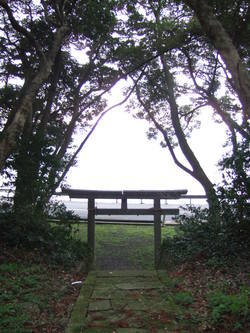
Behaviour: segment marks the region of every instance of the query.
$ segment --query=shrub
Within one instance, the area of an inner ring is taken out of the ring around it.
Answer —
[[[193,303],[194,301],[194,300],[190,292],[186,291],[180,291],[176,293],[174,297],[176,302],[179,304],[184,305],[189,305]]]
[[[235,146],[232,155],[228,154],[224,156],[222,160],[219,162],[219,166],[222,171],[223,179],[223,183],[217,187],[217,193],[220,200],[222,217],[224,221],[232,221],[236,222],[241,223],[249,219],[249,206],[248,201],[250,198],[250,186],[249,169],[250,165],[249,144],[248,140],[244,140]]]
[[[248,257],[250,252],[249,235],[250,237],[250,227],[246,220],[245,222],[237,223],[231,220],[227,221],[222,220],[221,223],[208,222],[208,209],[203,210],[190,206],[186,209],[189,213],[178,218],[180,224],[179,231],[175,237],[168,237],[163,240],[162,247],[162,264],[176,264],[184,262],[188,260],[200,259],[209,260],[209,263],[220,264],[226,260],[230,261],[239,256],[244,257]]]
[[[250,243],[249,203],[248,202],[250,196],[249,167],[250,158],[249,155],[249,143],[243,140],[242,142],[235,146],[232,153],[225,156],[219,164],[223,172],[223,184],[217,187],[217,194],[219,202],[218,212],[203,210],[190,206],[186,210],[187,214],[179,217],[180,226],[179,234],[174,237],[164,239],[162,247],[162,261],[166,263],[177,263],[196,258],[203,258],[207,260],[212,264],[222,263],[227,256],[228,261],[239,256],[245,258],[249,257]],[[216,214],[216,221],[210,218]]]
[[[62,204],[50,204],[47,209],[47,212],[39,213],[31,207],[26,206],[18,210],[18,214],[14,212],[11,204],[2,203],[0,207],[0,227],[2,232],[0,237],[8,246],[22,247],[29,249],[37,249],[49,260],[55,264],[59,263],[68,266],[79,260],[87,260],[88,254],[87,244],[75,238],[74,233],[78,231],[73,226],[72,222],[75,222],[79,219],[73,212],[67,211],[66,207]],[[57,219],[57,224],[48,222],[48,212],[53,213],[53,217]]]
[[[243,289],[239,294],[231,295],[224,294],[222,291],[216,291],[208,294],[207,297],[210,310],[210,314],[212,323],[222,323],[225,321],[224,325],[228,325],[227,321],[228,319],[228,315],[232,316],[234,320],[233,319],[234,325],[238,328],[246,322],[249,314],[249,303],[250,289]]]

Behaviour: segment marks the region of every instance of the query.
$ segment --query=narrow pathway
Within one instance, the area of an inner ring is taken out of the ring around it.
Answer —
[[[154,238],[153,230],[153,226],[143,226],[109,225],[96,225],[96,255],[95,266],[96,270],[106,270],[110,271],[119,270],[154,270],[154,246],[153,242]]]
[[[111,272],[105,271],[91,271],[82,288],[78,299],[73,311],[66,333],[158,333],[175,332],[176,329],[183,329],[182,332],[191,332],[180,326],[176,319],[176,309],[171,308],[171,300],[167,295],[167,287],[164,282],[166,277],[166,272],[162,271],[115,271]]]

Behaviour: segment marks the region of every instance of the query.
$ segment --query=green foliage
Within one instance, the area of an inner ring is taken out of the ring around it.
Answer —
[[[175,301],[179,304],[184,305],[188,305],[192,304],[194,300],[193,297],[190,292],[186,291],[180,291],[175,294]]]
[[[78,222],[80,218],[79,217],[79,216],[72,211],[71,210],[67,210],[66,206],[62,203],[57,201],[50,201],[50,202],[47,206],[46,210],[46,214],[47,214],[49,218],[57,219],[60,224],[65,223],[69,225],[73,222]]]
[[[22,264],[12,263],[8,263],[0,265],[0,276],[1,274],[0,287],[1,292],[0,295],[0,331],[5,333],[10,332],[17,332],[24,333],[33,331],[29,328],[24,328],[31,320],[32,312],[37,311],[41,308],[44,301],[41,297],[36,296],[41,288],[41,279],[45,278],[44,272],[39,265],[34,265],[26,266]],[[31,294],[27,294],[27,289]]]
[[[250,184],[249,173],[250,167],[249,144],[248,140],[244,140],[234,148],[234,153],[228,154],[220,161],[219,165],[223,173],[223,185],[218,187],[218,196],[219,196],[222,208],[222,216],[224,220],[242,223],[249,218],[249,207],[248,200],[250,197]]]
[[[211,220],[211,213],[207,209],[203,210],[191,206],[186,209],[186,214],[178,219],[180,223],[179,234],[172,238],[166,238],[163,243],[162,250],[163,261],[178,263],[188,260],[198,259],[205,259],[209,265],[220,265],[238,257],[249,257],[250,249],[250,242],[249,206],[248,199],[250,196],[249,187],[249,161],[248,142],[243,141],[234,148],[234,153],[226,155],[220,163],[220,165],[224,173],[223,185],[218,187],[217,192],[220,206],[217,214],[219,219],[215,221]]]
[[[0,212],[0,225],[2,233],[0,237],[4,242],[10,246],[19,247],[23,247],[27,249],[34,249],[39,250],[52,264],[61,264],[65,266],[71,266],[78,261],[82,260],[87,262],[88,254],[87,243],[75,238],[75,233],[77,233],[77,229],[73,227],[72,222],[77,221],[78,217],[71,212],[66,210],[65,206],[61,204],[50,204],[50,208],[49,211],[57,221],[57,223],[50,223],[48,220],[48,214],[40,215],[30,207],[25,207],[21,210],[19,209],[17,214],[14,212],[11,205],[6,203],[2,205]]]
[[[51,233],[51,237],[49,245],[50,245],[50,262],[57,264],[61,264],[67,267],[68,266],[70,267],[74,263],[81,260],[87,265],[88,255],[88,249],[87,244],[79,240],[74,238],[72,234],[72,228],[67,228],[61,224],[60,226],[56,226],[52,227]]]
[[[78,0],[74,6],[69,2],[66,6],[66,10],[70,11],[74,10],[70,22],[72,30],[76,37],[81,37],[83,36],[93,40],[98,40],[109,32],[113,24],[115,23],[114,8],[115,1],[110,1],[90,0],[86,1]]]
[[[214,247],[212,250],[210,245],[211,241],[217,233],[213,226],[206,222],[208,214],[208,210],[203,210],[190,206],[185,212],[190,214],[181,216],[178,220],[180,224],[177,235],[173,237],[167,237],[163,240],[162,247],[162,255],[164,258],[163,260],[171,261],[176,263],[180,262],[184,262],[185,260],[193,258],[196,254],[201,254],[202,252],[207,253],[206,251],[214,251]]]
[[[209,212],[207,209],[203,210],[191,206],[186,209],[186,215],[180,216],[179,219],[180,224],[177,235],[173,237],[166,237],[162,243],[162,264],[176,264],[191,260],[205,260],[211,265],[221,265],[221,264],[235,259],[236,261],[238,256],[245,257],[249,256],[250,250],[249,245],[249,240],[250,230],[249,223],[245,222],[240,224],[232,221],[226,221],[222,220],[221,223],[214,223],[208,220]]]
[[[239,294],[229,295],[225,294],[221,291],[217,291],[207,294],[208,303],[210,308],[211,314],[210,314],[212,322],[215,323],[227,321],[227,315],[233,316],[235,320],[234,324],[235,328],[241,328],[239,327],[242,323],[246,322],[250,311],[249,310],[250,303],[249,300],[250,293],[250,289],[243,289]]]
[[[106,106],[105,100],[100,97],[98,91],[108,90],[117,77],[117,70],[111,65],[114,45],[112,34],[116,21],[117,1],[103,1],[95,0],[67,2],[63,5],[53,1],[48,1],[44,4],[38,3],[28,3],[19,0],[9,3],[9,11],[15,13],[17,22],[23,29],[27,29],[27,34],[18,33],[9,21],[4,6],[0,6],[0,26],[3,32],[0,39],[0,46],[1,60],[6,59],[0,63],[1,70],[0,105],[0,129],[12,122],[16,111],[26,96],[30,84],[41,68],[54,62],[53,66],[48,71],[49,75],[35,88],[36,92],[31,98],[32,110],[26,111],[28,119],[26,124],[20,133],[16,135],[17,139],[15,150],[5,165],[5,176],[10,185],[14,185],[16,190],[15,197],[15,205],[26,206],[33,210],[33,205],[43,210],[51,197],[67,173],[69,168],[75,164],[77,148],[72,144],[72,137],[76,129],[89,127],[94,119]],[[58,47],[55,58],[42,64],[33,43],[27,37],[28,33],[36,42],[39,50],[45,57]],[[62,25],[67,29],[67,33],[55,43],[57,31]],[[84,57],[84,65],[76,54],[76,48]]]

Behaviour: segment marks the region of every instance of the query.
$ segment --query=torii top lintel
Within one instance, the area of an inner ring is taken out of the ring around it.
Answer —
[[[62,188],[62,194],[69,196],[70,198],[101,199],[159,199],[178,199],[189,192],[185,189],[175,190],[131,190],[117,191],[95,190],[73,189]]]

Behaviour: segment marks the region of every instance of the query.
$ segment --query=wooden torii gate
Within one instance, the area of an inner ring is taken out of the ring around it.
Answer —
[[[161,235],[161,215],[179,215],[179,209],[162,209],[160,199],[179,199],[188,192],[185,190],[167,190],[163,191],[153,190],[142,190],[138,191],[134,190],[120,191],[108,191],[90,190],[70,189],[62,188],[62,194],[70,197],[71,198],[79,198],[88,199],[88,246],[91,252],[91,264],[93,263],[95,256],[95,215],[154,215],[154,259],[155,267],[157,267],[160,259]],[[95,208],[95,199],[121,199],[121,208],[109,209],[111,208]],[[127,199],[153,199],[153,207],[148,209],[132,208],[128,208]]]

